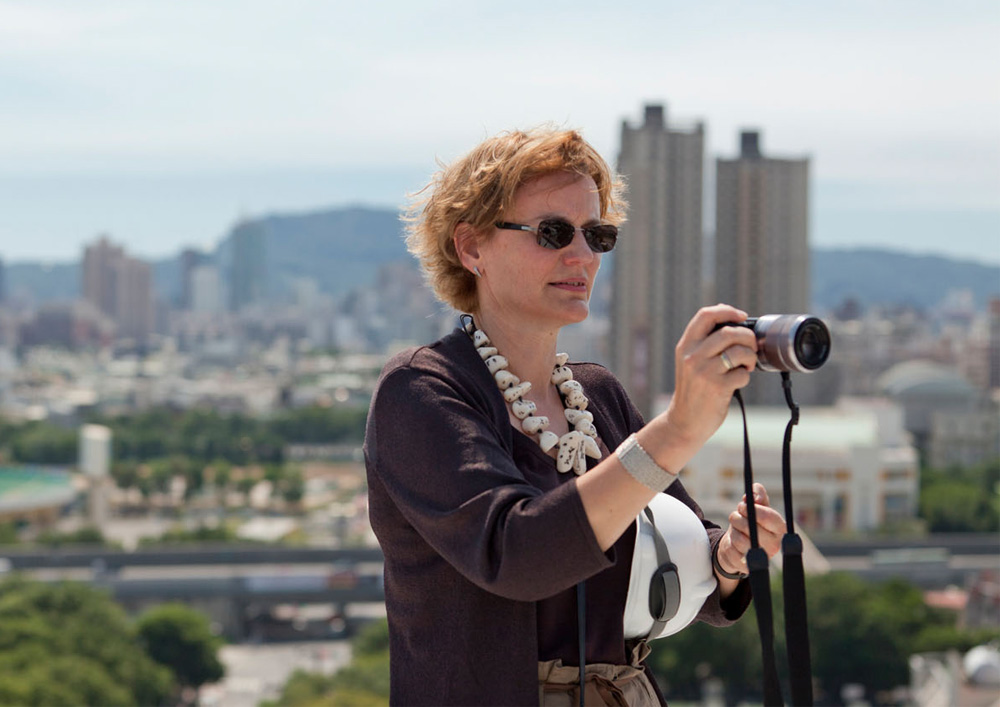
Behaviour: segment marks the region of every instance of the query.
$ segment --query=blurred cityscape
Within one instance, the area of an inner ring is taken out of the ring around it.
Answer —
[[[367,405],[382,364],[399,348],[432,341],[456,325],[456,313],[438,304],[403,246],[401,221],[394,210],[346,208],[239,221],[212,252],[189,249],[163,261],[147,262],[127,250],[128,234],[97,234],[71,264],[0,263],[0,526],[2,571],[23,571],[41,580],[79,579],[105,587],[131,612],[178,599],[208,614],[217,631],[235,643],[342,639],[382,611],[380,554],[368,524],[362,446]],[[649,105],[638,124],[624,120],[618,167],[628,178],[631,208],[619,250],[605,260],[588,321],[565,330],[561,345],[575,359],[608,364],[647,415],[665,408],[673,385],[673,345],[696,308],[722,300],[754,313],[812,313],[825,319],[833,340],[831,360],[816,373],[791,377],[802,412],[793,443],[796,521],[811,541],[808,571],[845,570],[871,581],[900,576],[920,587],[929,605],[951,609],[962,627],[1000,630],[1000,578],[996,478],[973,497],[982,507],[946,507],[969,496],[927,493],[1000,460],[1000,267],[873,251],[821,252],[809,248],[809,157],[768,157],[759,130],[741,134],[739,155],[706,161],[703,124],[673,126],[663,105]],[[742,494],[742,420],[734,413],[683,473],[684,482],[712,518],[722,523]],[[755,473],[777,500],[781,487],[781,437],[788,414],[777,375],[758,372],[746,395]],[[943,694],[957,695],[963,679],[948,660],[925,656],[913,672],[910,703],[931,704]],[[274,695],[279,686],[260,679],[247,692]],[[231,692],[205,692],[223,704],[239,704]],[[302,654],[315,665],[341,649]],[[714,230],[706,230],[704,212],[714,203]]]

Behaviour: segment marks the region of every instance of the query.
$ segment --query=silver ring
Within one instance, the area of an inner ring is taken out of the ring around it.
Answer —
[[[735,367],[733,363],[730,359],[724,350],[719,356],[722,362],[725,367],[727,372],[732,371]]]

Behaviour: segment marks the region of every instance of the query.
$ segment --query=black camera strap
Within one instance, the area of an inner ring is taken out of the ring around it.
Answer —
[[[785,616],[785,630],[793,705],[813,705],[810,644],[809,640],[803,558],[803,544],[801,538],[794,530],[794,512],[792,503],[790,450],[793,428],[799,422],[799,408],[792,398],[789,372],[782,372],[782,387],[791,415],[785,431],[782,454],[783,489],[786,525],[786,533],[782,540],[784,612]]]
[[[783,585],[786,638],[793,705],[813,706],[809,642],[808,635],[801,539],[794,531],[794,511],[792,501],[790,462],[790,446],[793,426],[798,424],[799,410],[791,396],[791,384],[788,372],[782,372],[782,386],[792,415],[785,431],[782,454],[783,493],[786,523],[786,532],[782,541],[783,565]],[[753,489],[753,478],[746,411],[740,391],[736,391],[734,395],[740,406],[744,423],[744,481],[751,546],[747,554],[749,577],[755,608],[762,651],[764,704],[770,707],[784,705],[777,671],[774,648],[773,613],[770,589],[769,562],[766,551],[759,545]]]

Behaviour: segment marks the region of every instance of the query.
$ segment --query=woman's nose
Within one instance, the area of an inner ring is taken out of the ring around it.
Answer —
[[[588,261],[597,255],[590,247],[585,238],[582,228],[576,228],[574,232],[574,236],[570,244],[563,249],[565,253],[564,258],[568,260],[579,260]]]

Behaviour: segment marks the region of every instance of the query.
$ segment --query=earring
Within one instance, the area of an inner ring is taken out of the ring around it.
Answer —
[[[479,269],[476,265],[473,269],[473,271],[476,277],[482,277],[482,274]]]

